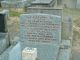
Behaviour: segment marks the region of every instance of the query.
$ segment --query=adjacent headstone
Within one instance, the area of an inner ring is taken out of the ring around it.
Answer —
[[[71,57],[72,59],[71,50],[72,50],[71,47],[71,41],[69,40],[62,40],[61,46],[58,57],[58,60],[72,60]]]
[[[1,54],[0,57],[1,60],[21,60],[21,47],[20,43],[19,43],[12,45]]]
[[[22,52],[22,60],[36,60],[37,58],[37,49],[36,48],[32,48],[26,47]]]
[[[0,12],[0,32],[3,32],[4,33],[8,31],[7,28],[7,22],[9,15],[9,11],[7,10],[2,10],[4,11]]]
[[[2,54],[9,46],[8,33],[0,33],[0,54]]]
[[[69,17],[64,17],[62,27],[62,39],[65,40],[63,39],[68,40],[68,39],[72,40],[73,36],[73,25],[72,27],[73,23],[72,18],[68,16]]]
[[[25,14],[21,15],[20,20],[20,40],[22,43],[22,47],[26,47],[26,46],[30,47],[37,48],[38,54],[37,52],[38,56],[38,59],[41,60],[56,60],[57,58],[57,57],[59,50],[59,45],[61,41],[61,17],[60,16],[45,14],[36,13],[34,14]]]
[[[48,42],[53,43],[55,42],[53,41],[55,41],[59,42],[61,39],[61,17],[59,16],[54,15],[42,14],[38,13],[40,14],[36,13],[34,14],[25,14],[21,15],[20,19],[21,17],[20,22],[20,34],[21,32],[20,37],[24,38],[23,39],[23,40],[27,38],[28,39],[24,41],[26,41],[33,42],[31,41],[35,42],[39,42],[46,43],[44,42],[48,43],[46,42],[50,43]]]
[[[72,59],[71,54],[71,48],[67,48],[69,49],[60,49],[59,53],[58,60],[72,60],[71,57]]]
[[[1,6],[1,1],[2,1],[4,0],[0,0],[0,8]]]

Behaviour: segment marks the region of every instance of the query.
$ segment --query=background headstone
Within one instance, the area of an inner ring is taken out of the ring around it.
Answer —
[[[41,13],[48,14],[57,15],[62,17],[63,9],[62,7],[57,8],[59,7],[28,7],[26,11],[25,9],[26,13]]]
[[[0,56],[0,59],[3,60],[21,60],[21,47],[20,43],[16,43],[16,44],[9,46],[9,48],[4,51]]]
[[[72,27],[73,23],[72,18],[68,16],[66,17],[64,17],[62,24],[62,39],[65,40],[72,40],[73,36],[73,25]]]
[[[2,1],[1,4],[2,8],[5,9],[14,8],[17,9],[15,8],[19,9],[17,8],[23,8],[26,2],[26,0],[4,0],[6,1]]]
[[[31,4],[31,6],[36,7],[53,7],[57,4],[56,1],[57,0],[34,0]]]

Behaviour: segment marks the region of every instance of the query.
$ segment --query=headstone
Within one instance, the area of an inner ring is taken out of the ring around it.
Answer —
[[[41,60],[54,60],[52,59],[56,60],[58,53],[59,49],[59,45],[61,41],[61,17],[60,16],[45,14],[36,13],[34,14],[25,14],[21,15],[20,20],[20,40],[22,43],[22,47],[26,47],[26,46],[30,47],[37,48],[38,54],[38,59]]]
[[[26,47],[22,52],[22,60],[36,60],[37,58],[37,49],[36,48],[32,48]]]
[[[8,33],[0,33],[0,54],[2,54],[9,46]]]
[[[7,22],[9,15],[9,11],[7,10],[2,10],[4,11],[0,12],[0,20],[1,18],[0,23],[0,32],[4,32],[3,33],[7,32]]]
[[[25,4],[26,0],[14,0],[16,1],[12,0],[4,0],[6,1],[2,1],[1,4],[1,5],[3,9],[16,8],[23,8]]]
[[[62,26],[63,27],[62,30],[62,39],[65,40],[63,39],[68,40],[68,39],[72,40],[73,36],[72,38],[73,32],[73,25],[72,27],[73,23],[72,18],[68,16],[69,17],[64,17],[63,23]]]
[[[55,3],[56,5],[56,0],[36,0],[32,2],[31,5],[31,6],[38,7],[54,7]]]
[[[72,44],[71,46],[71,41],[69,40],[62,40],[61,46],[58,57],[58,60],[72,60],[71,57],[72,59],[71,51],[72,49],[71,48]]]
[[[60,49],[59,53],[58,60],[71,60],[72,56],[71,58],[71,48],[67,48],[69,49]]]
[[[21,60],[21,48],[20,43],[17,43],[11,50],[10,52],[9,50],[9,60]]]
[[[25,9],[26,13],[41,13],[48,14],[57,15],[62,17],[63,13],[62,15],[63,11],[63,8],[61,7],[28,7],[26,11]]]
[[[19,43],[9,46],[9,48],[4,51],[0,56],[0,59],[3,60],[21,60],[21,47],[20,43]]]
[[[1,6],[1,1],[2,1],[4,0],[0,0],[0,8]]]

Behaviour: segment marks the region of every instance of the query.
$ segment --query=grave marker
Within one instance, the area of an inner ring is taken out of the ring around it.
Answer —
[[[15,44],[10,46],[0,55],[0,59],[3,60],[21,60],[21,46],[19,42]]]
[[[25,4],[26,0],[4,0],[6,1],[2,1],[1,4],[1,5],[3,9],[16,8],[23,8]]]
[[[7,32],[7,22],[9,15],[9,11],[7,10],[2,10],[4,11],[0,12],[0,32],[4,32],[3,33]]]
[[[36,7],[53,7],[57,4],[56,1],[57,0],[34,0],[31,4],[31,6]]]
[[[13,47],[10,51],[9,54],[9,60],[21,60],[21,48],[20,43],[18,43],[14,46]]]
[[[9,46],[9,42],[8,33],[0,33],[0,54],[2,54]]]
[[[45,14],[36,13],[34,14],[24,14],[20,16],[20,40],[22,43],[22,47],[26,47],[26,46],[30,47],[37,48],[38,53],[37,54],[39,55],[37,56],[39,60],[56,60],[57,58],[57,57],[59,50],[59,45],[61,41],[61,17],[60,16]]]

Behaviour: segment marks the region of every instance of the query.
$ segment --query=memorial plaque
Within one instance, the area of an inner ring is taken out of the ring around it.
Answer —
[[[26,41],[31,42],[35,42],[46,43],[50,43],[59,42],[61,39],[61,17],[59,16],[44,14],[25,14],[21,16],[20,25],[20,34],[21,32],[20,36],[22,39],[23,41],[25,38]]]
[[[23,8],[25,4],[26,0],[4,0],[6,1],[1,1],[1,5],[3,9],[16,8]]]

